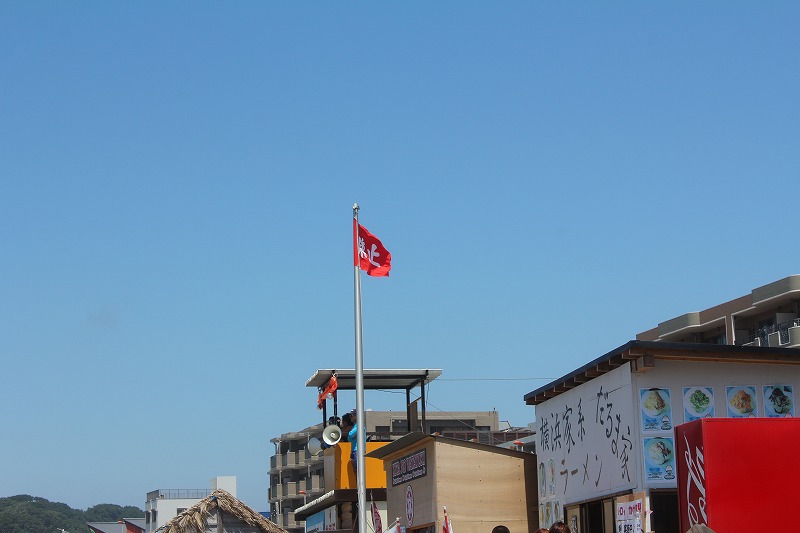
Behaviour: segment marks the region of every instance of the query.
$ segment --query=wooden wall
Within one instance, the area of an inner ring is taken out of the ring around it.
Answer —
[[[443,520],[443,506],[447,507],[448,514],[457,533],[489,533],[496,525],[505,525],[514,533],[529,533],[538,527],[538,507],[536,477],[536,460],[534,455],[446,440],[430,438],[419,442],[385,458],[387,475],[387,513],[389,522],[399,516],[402,524],[408,526],[406,518],[407,488],[411,486],[414,503],[414,519],[409,531],[430,524],[434,525],[434,531],[441,531]],[[427,456],[427,475],[391,487],[391,462],[425,448]]]

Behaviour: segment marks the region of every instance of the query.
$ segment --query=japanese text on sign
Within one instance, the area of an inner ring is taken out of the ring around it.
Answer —
[[[634,444],[634,426],[633,407],[630,402],[631,384],[629,367],[620,367],[585,384],[562,394],[537,406],[538,429],[539,473],[546,481],[540,480],[540,493],[546,493],[545,500],[556,498],[570,500],[587,497],[610,488],[629,486],[636,475]]]

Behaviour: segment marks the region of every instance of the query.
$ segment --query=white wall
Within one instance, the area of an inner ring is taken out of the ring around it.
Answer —
[[[157,499],[153,501],[153,505],[146,505],[146,511],[153,509],[157,511],[155,524],[149,522],[146,526],[148,532],[152,532],[161,527],[178,514],[176,509],[187,509],[201,501],[198,499]]]
[[[236,476],[218,476],[210,480],[211,490],[213,491],[219,489],[224,490],[232,495],[232,496],[237,497],[237,485]]]

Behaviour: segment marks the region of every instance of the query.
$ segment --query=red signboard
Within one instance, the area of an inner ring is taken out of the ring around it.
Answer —
[[[680,520],[680,531],[687,531],[695,524],[704,524],[717,532],[733,532],[742,530],[743,525],[755,526],[760,518],[771,516],[779,509],[795,509],[800,503],[800,493],[794,488],[800,475],[800,454],[796,451],[800,440],[800,418],[750,418],[744,419],[706,418],[676,426],[676,455]]]

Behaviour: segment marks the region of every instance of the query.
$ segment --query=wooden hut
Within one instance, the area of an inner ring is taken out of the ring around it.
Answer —
[[[511,533],[529,533],[535,529],[537,521],[537,480],[535,455],[490,445],[419,433],[411,433],[367,455],[382,459],[387,477],[387,511],[389,522],[396,517],[408,533],[436,533],[443,530],[445,506],[453,529],[459,533],[486,533],[498,526],[506,526]]]

